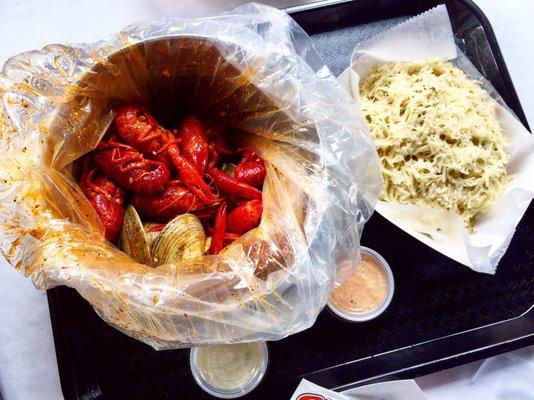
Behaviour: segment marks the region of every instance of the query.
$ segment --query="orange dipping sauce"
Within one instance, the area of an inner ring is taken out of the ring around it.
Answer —
[[[383,304],[386,298],[388,291],[388,284],[386,274],[383,268],[368,254],[362,252],[362,260],[355,271],[338,287],[333,290],[330,295],[330,301],[331,305],[340,310],[347,313],[354,314],[371,312]]]

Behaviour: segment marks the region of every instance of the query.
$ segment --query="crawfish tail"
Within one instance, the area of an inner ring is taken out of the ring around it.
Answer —
[[[236,166],[234,173],[234,177],[240,182],[245,183],[251,186],[258,187],[262,187],[263,185],[266,173],[266,169],[263,160],[257,162],[248,162],[241,164],[241,163]]]
[[[173,164],[179,172],[179,176],[182,182],[204,203],[213,203],[216,199],[209,186],[203,179],[199,172],[196,169],[186,158],[176,153],[172,155]]]
[[[105,174],[112,178],[122,186],[137,193],[154,193],[160,191],[165,184],[167,184],[170,178],[170,172],[168,168],[164,163],[157,161],[145,159],[138,151],[132,148],[126,148],[109,147],[95,152],[93,158]]]
[[[181,153],[196,169],[202,176],[205,173],[208,161],[209,151],[207,137],[206,133],[202,124],[195,116],[190,116],[185,119],[180,128],[178,137],[180,141],[180,147]]]
[[[239,181],[255,187],[262,188],[266,173],[266,168],[263,159],[248,147],[244,149],[244,155],[243,157],[236,167],[234,173],[234,177]]]
[[[127,105],[119,107],[116,111],[115,126],[120,137],[129,144],[142,152],[150,152],[157,149],[151,148],[151,144],[147,137],[153,129],[157,128],[158,124],[154,117],[151,114],[145,107],[137,105]]]
[[[216,168],[210,168],[208,174],[212,179],[216,187],[223,191],[229,195],[239,198],[244,199],[262,199],[262,192],[256,188],[252,186],[245,183],[239,181]]]
[[[124,209],[123,205],[125,197],[125,192],[113,182],[93,168],[84,172],[80,181],[80,186],[93,208],[96,212],[105,230],[105,238],[111,241],[116,237],[121,228],[124,214]]]
[[[240,203],[233,211],[228,214],[226,227],[228,231],[238,234],[243,234],[256,227],[260,224],[263,209],[261,200],[255,200]]]
[[[226,227],[227,211],[227,207],[226,203],[221,203],[216,213],[213,232],[211,244],[209,251],[210,254],[217,254],[223,249],[224,245]]]
[[[154,219],[161,222],[167,222],[178,215],[189,212],[195,211],[203,206],[202,202],[186,187],[181,184],[177,181],[171,181],[160,193],[152,194],[136,194],[132,196],[131,201],[132,205],[142,214],[146,217]]]
[[[224,237],[224,242],[225,244],[229,244],[237,240],[242,236],[240,235],[235,233],[229,232],[225,232]],[[214,229],[210,227],[208,227],[207,230],[207,232],[209,235],[213,235]]]
[[[172,165],[171,156],[173,152],[179,152],[176,139],[172,133],[160,125],[150,112],[145,107],[137,105],[126,105],[116,109],[115,126],[120,137],[131,146],[148,157],[163,162],[169,167]]]
[[[104,227],[106,239],[110,241],[114,240],[122,226],[124,214],[124,209],[123,205],[110,200],[106,196],[99,193],[96,193],[92,199],[91,203],[98,215]]]

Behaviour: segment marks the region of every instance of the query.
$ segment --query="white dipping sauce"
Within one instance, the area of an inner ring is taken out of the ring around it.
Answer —
[[[242,344],[208,346],[198,348],[197,362],[198,370],[202,374],[205,381],[214,388],[223,389],[236,389],[244,387],[256,377],[262,364],[262,355],[261,348],[259,343],[246,343]]]

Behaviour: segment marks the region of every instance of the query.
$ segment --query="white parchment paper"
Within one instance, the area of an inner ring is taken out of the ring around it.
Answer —
[[[427,398],[414,380],[401,380],[371,384],[347,390],[340,393],[329,390],[303,379],[300,383],[290,400],[427,400]]]
[[[489,82],[485,80],[467,58],[456,46],[446,7],[442,5],[428,11],[404,22],[358,45],[354,50],[350,67],[341,74],[338,79],[359,104],[359,80],[364,77],[374,68],[385,63],[394,62],[419,61],[440,59],[451,61],[471,78],[477,80],[498,105],[497,116],[507,142],[510,160],[506,170],[512,179],[505,189],[501,198],[491,205],[489,209],[477,217],[476,231],[472,234],[466,230],[460,217],[453,213],[418,205],[406,205],[379,201],[376,210],[383,216],[414,237],[450,258],[479,272],[494,273],[512,238],[516,227],[534,196],[534,138],[509,109]]]

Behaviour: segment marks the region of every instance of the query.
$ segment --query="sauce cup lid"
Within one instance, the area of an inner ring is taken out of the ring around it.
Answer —
[[[266,372],[268,363],[268,349],[265,342],[252,342],[259,346],[261,357],[259,365],[255,374],[251,379],[240,387],[226,389],[214,386],[207,381],[198,364],[199,347],[193,347],[190,351],[190,365],[193,376],[198,385],[206,392],[215,397],[223,399],[231,399],[243,396],[249,393],[259,385],[263,378]]]
[[[360,251],[361,249],[362,256],[365,254],[375,261],[377,265],[381,267],[386,277],[387,292],[385,298],[381,304],[373,310],[363,313],[352,312],[336,307],[335,303],[332,302],[330,297],[328,298],[327,305],[330,311],[340,318],[350,322],[363,322],[371,320],[377,317],[385,311],[391,302],[394,292],[394,279],[392,271],[386,260],[377,252],[367,247],[361,246]]]

